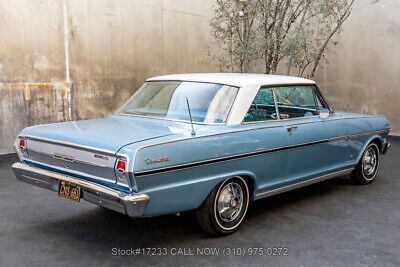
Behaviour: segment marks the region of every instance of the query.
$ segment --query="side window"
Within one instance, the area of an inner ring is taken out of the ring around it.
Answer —
[[[280,87],[275,89],[275,92],[279,111],[280,119],[287,119],[294,118],[307,117],[317,115],[317,109],[315,103],[314,95],[314,91],[312,86],[295,86],[293,87]]]
[[[272,120],[276,120],[277,118],[272,89],[268,88],[261,88],[258,92],[251,105],[244,119],[244,122],[263,121]]]

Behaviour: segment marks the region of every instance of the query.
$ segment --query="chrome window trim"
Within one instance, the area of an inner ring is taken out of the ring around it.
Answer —
[[[189,80],[191,79],[185,80],[178,80],[180,79],[174,80],[165,80],[159,79],[161,80],[152,80],[148,81],[147,79],[146,83],[157,82],[185,82],[200,83],[217,84],[225,85],[228,86],[237,88],[241,88],[240,86],[227,83],[220,83],[208,81],[203,81]]]
[[[321,92],[321,91],[318,85],[316,84],[314,84],[315,91],[317,94],[327,107],[330,112],[330,114],[334,114],[335,112],[334,110],[329,104],[326,100],[322,93]]]
[[[270,89],[272,92],[274,103],[275,109],[277,116],[277,120],[280,120],[280,115],[279,108],[277,104],[277,99],[275,89],[271,88]],[[260,90],[263,88],[261,87],[259,90]],[[246,113],[245,117],[247,115]],[[253,100],[254,102],[254,99]]]
[[[259,90],[265,89],[267,88],[272,90],[273,94],[275,107],[277,114],[277,119],[275,120],[254,121],[250,122],[245,122],[244,120],[248,112],[248,111],[245,113],[243,118],[241,124],[252,124],[256,123],[275,122],[279,121],[296,120],[315,117],[319,117],[319,115],[308,116],[304,117],[294,118],[285,119],[281,119],[279,113],[279,108],[277,104],[276,95],[275,91],[277,88],[293,86],[297,86],[301,87],[308,86],[312,87],[316,109],[318,112],[318,106],[316,100],[317,94],[321,99],[322,101],[330,111],[330,114],[334,114],[333,110],[322,96],[318,87],[316,84],[310,84],[291,84],[269,85],[261,85],[257,92],[257,94]],[[250,105],[254,102],[255,97],[254,97],[250,104]]]
[[[242,125],[251,124],[261,123],[272,122],[291,121],[303,119],[311,118],[315,117],[316,118],[320,116],[316,115],[312,115],[314,116],[309,116],[297,118],[281,119],[273,120],[257,121],[247,122],[243,122],[241,123]],[[291,125],[286,125],[288,126],[295,125],[293,124],[289,124]],[[305,122],[308,123],[315,123],[313,122]],[[298,123],[301,124],[306,124],[304,123]],[[331,119],[334,120],[338,120],[336,119]]]
[[[320,114],[320,111],[317,99],[317,93],[315,87],[315,85],[312,90],[313,90],[313,96],[314,102],[316,109],[317,114]]]
[[[111,115],[115,115],[128,116],[136,117],[147,118],[151,119],[155,119],[171,121],[183,123],[190,124],[192,123],[189,121],[175,119],[171,119],[159,117],[142,115],[134,114],[116,113],[115,113]],[[195,122],[194,120],[193,124],[204,125],[225,125],[228,123],[211,123]],[[228,115],[229,117],[229,114]]]

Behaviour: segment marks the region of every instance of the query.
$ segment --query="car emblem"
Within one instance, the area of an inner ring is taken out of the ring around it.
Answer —
[[[54,155],[53,153],[53,158],[55,158],[61,160],[70,162],[74,162],[75,160],[73,156],[68,156],[56,153]]]
[[[150,164],[163,162],[170,161],[170,158],[168,157],[161,157],[163,158],[155,159],[145,159],[146,164]]]
[[[97,158],[104,160],[108,160],[110,159],[106,156],[101,155],[97,154],[94,154],[94,157]]]

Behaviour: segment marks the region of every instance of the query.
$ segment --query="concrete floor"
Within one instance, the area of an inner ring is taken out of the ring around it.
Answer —
[[[166,265],[185,265],[189,264],[216,265],[279,265],[283,266],[317,265],[400,265],[400,163],[400,139],[391,139],[392,148],[382,159],[380,172],[373,184],[366,186],[354,186],[350,184],[348,177],[342,177],[258,201],[253,204],[250,214],[238,232],[227,237],[213,238],[201,232],[190,214],[179,217],[173,216],[165,216],[147,219],[132,219],[114,212],[105,210],[87,202],[75,203],[65,199],[58,198],[57,194],[19,182],[15,179],[10,167],[16,157],[0,158],[0,266],[47,265],[103,265],[124,264],[147,265],[151,264]],[[287,247],[289,256],[244,256],[222,255],[222,249],[231,247],[231,253],[258,247],[262,248]],[[168,252],[168,256],[112,256],[113,248],[125,249],[136,248],[165,248]],[[198,256],[197,248],[220,248],[218,256]],[[172,255],[180,251],[190,255]]]

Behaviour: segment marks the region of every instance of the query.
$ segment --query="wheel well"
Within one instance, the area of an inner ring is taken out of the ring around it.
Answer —
[[[377,138],[373,139],[370,143],[374,143],[378,146],[379,150],[379,154],[382,150],[382,143],[381,139]]]
[[[249,193],[250,201],[253,195],[255,185],[254,184],[254,179],[253,181],[252,177],[244,175],[239,176],[242,177],[246,182],[248,186],[249,189]]]

